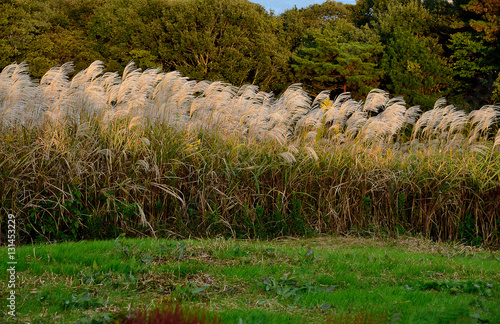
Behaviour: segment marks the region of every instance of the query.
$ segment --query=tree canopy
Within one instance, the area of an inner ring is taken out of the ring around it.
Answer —
[[[409,103],[422,105],[424,110],[438,97],[446,96],[453,102],[471,109],[500,100],[500,0],[357,0],[355,6],[329,0],[303,9],[294,8],[277,15],[247,0],[38,0],[11,0],[0,2],[0,69],[12,63],[27,61],[33,77],[39,78],[51,67],[73,60],[76,72],[96,60],[103,60],[110,71],[121,71],[131,59],[141,68],[159,67],[166,71],[178,70],[190,78],[225,81],[238,86],[246,83],[259,85],[262,90],[280,92],[293,83],[301,82],[313,95],[323,90],[350,91],[354,97],[364,95],[373,87],[379,87],[397,95],[403,95]]]

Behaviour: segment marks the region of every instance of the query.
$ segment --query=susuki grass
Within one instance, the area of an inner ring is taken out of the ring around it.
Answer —
[[[104,73],[101,61],[70,78],[71,64],[51,69],[38,83],[30,80],[26,64],[12,64],[0,73],[0,196],[3,234],[6,213],[15,213],[21,225],[20,241],[117,237],[122,231],[139,235],[187,237],[191,236],[272,237],[329,233],[421,233],[430,238],[497,245],[500,233],[499,209],[500,201],[499,106],[487,106],[468,114],[438,99],[433,110],[422,113],[418,107],[407,107],[403,98],[392,98],[382,90],[372,90],[364,102],[356,102],[346,92],[330,100],[328,92],[323,92],[313,101],[299,85],[292,85],[278,98],[251,85],[238,88],[225,83],[188,80],[177,72],[161,73],[157,70],[140,71],[130,64],[121,77],[115,73]]]

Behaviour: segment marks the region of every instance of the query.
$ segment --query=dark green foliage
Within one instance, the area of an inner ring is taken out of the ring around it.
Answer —
[[[353,6],[330,1],[300,9],[294,8],[276,16],[265,11],[261,6],[247,1],[211,0],[180,1],[158,0],[102,0],[26,1],[14,0],[0,3],[0,69],[14,62],[28,61],[33,77],[39,78],[51,67],[74,60],[76,73],[96,60],[103,60],[110,71],[121,71],[131,59],[141,68],[159,67],[166,71],[179,70],[191,78],[226,81],[238,86],[246,83],[259,85],[263,90],[281,92],[291,83],[301,82],[314,94],[326,89],[352,92],[355,98],[363,95],[373,87],[380,87],[405,96],[407,101],[426,106],[435,98],[447,96],[471,109],[498,100],[500,87],[497,80],[499,76],[499,0],[457,0],[451,3],[445,0],[360,0]]]
[[[449,77],[450,72],[445,62],[436,52],[438,46],[433,40],[429,39],[420,38],[407,30],[398,29],[388,41],[387,47],[381,62],[382,67],[386,74],[389,82],[387,88],[394,94],[401,95],[412,104],[421,105],[424,111],[432,108],[435,100],[447,94],[452,81]]]
[[[371,88],[377,86],[377,81],[381,73],[377,68],[377,55],[381,53],[382,46],[365,31],[356,28],[348,22],[340,21],[333,29],[327,28],[319,32],[313,32],[307,37],[303,46],[299,48],[294,58],[292,65],[298,79],[303,82],[307,89],[316,94],[325,89],[336,90],[341,92],[352,91],[365,95]]]
[[[320,287],[308,282],[304,283],[300,282],[300,279],[293,275],[285,274],[279,278],[269,277],[264,279],[256,284],[272,297],[277,297],[290,300],[295,303],[307,294],[324,293],[330,293],[335,290],[335,286],[327,287]],[[331,307],[331,306],[325,303],[319,306],[319,307],[325,310]]]
[[[388,5],[386,11],[381,11],[376,15],[377,19],[374,25],[381,37],[381,41],[386,46],[380,65],[385,75],[385,81],[388,90],[392,93],[404,96],[406,100],[412,104],[421,105],[424,111],[430,109],[437,98],[448,95],[453,82],[451,78],[451,70],[448,66],[447,61],[443,56],[442,46],[438,42],[438,36],[433,32],[433,28],[436,24],[435,19],[421,3],[416,1],[410,1],[405,4],[393,2]]]
[[[47,305],[55,305],[62,311],[78,308],[79,309],[89,309],[101,307],[106,306],[108,303],[103,299],[99,297],[93,297],[89,291],[85,291],[75,296],[74,294],[68,295],[52,295],[46,292],[41,292],[38,298],[41,303]]]
[[[176,69],[193,78],[213,80],[223,80],[239,86],[245,83],[257,84],[266,90],[277,90],[285,65],[287,49],[276,38],[276,24],[270,16],[260,6],[244,1],[212,0],[197,0],[189,2],[179,1],[165,7],[161,21],[163,32],[158,37],[158,53],[163,66],[168,65],[170,69]]]
[[[459,226],[458,231],[458,235],[460,240],[461,240],[465,243],[475,245],[479,245],[483,243],[481,237],[482,237],[481,232],[481,228],[477,228],[474,218],[471,214],[465,214],[464,219],[458,219]]]
[[[499,85],[495,84],[500,66],[500,0],[463,0],[457,2],[456,11],[458,17],[451,26],[455,29],[450,37],[449,46],[451,53],[451,59],[454,75],[459,82],[457,88],[461,93],[468,105],[472,108],[476,108],[485,103],[493,103],[500,98],[496,94]]]

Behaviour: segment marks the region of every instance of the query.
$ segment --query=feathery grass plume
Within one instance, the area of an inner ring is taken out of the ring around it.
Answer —
[[[314,159],[316,161],[318,161],[319,158],[316,151],[313,147],[309,146],[305,146],[304,148],[306,152],[308,157]]]
[[[197,92],[202,92],[193,101],[191,105],[190,114],[191,119],[190,124],[190,128],[197,128],[193,125],[198,125],[203,128],[212,127],[216,123],[220,113],[234,95],[236,91],[235,87],[219,81],[211,82],[202,81],[196,85],[194,91]]]
[[[500,119],[500,106],[492,105],[485,105],[481,109],[473,111],[469,114],[470,125],[471,124],[473,128],[469,136],[468,142],[470,144],[478,140],[482,136],[486,136],[491,126],[498,122]]]
[[[120,88],[121,80],[120,75],[116,72],[107,72],[98,79],[99,86],[103,87],[105,91],[106,97],[106,104],[110,107],[115,107],[118,97],[118,92]]]
[[[267,125],[268,119],[267,117],[269,113],[271,105],[274,99],[272,94],[267,92],[259,91],[254,97],[250,106],[246,112],[242,112],[242,123],[245,128],[245,132],[251,137],[259,138],[263,138],[268,130]]]
[[[382,136],[390,134],[391,130],[391,125],[387,121],[382,118],[378,118],[378,116],[372,117],[367,120],[360,132],[359,137],[364,141],[372,142],[377,140],[381,138]]]
[[[288,151],[292,153],[293,154],[297,154],[299,153],[299,149],[293,144],[289,144],[287,147]]]
[[[135,95],[138,91],[138,82],[141,75],[141,69],[136,67],[134,62],[130,61],[126,66],[123,72],[121,81],[118,89],[116,101],[116,110],[127,110],[127,107],[131,107],[131,104],[134,100]]]
[[[159,75],[159,69],[148,69],[141,73],[141,69],[133,69],[133,62],[128,64],[132,66],[120,86],[118,93],[117,104],[119,110],[121,108],[119,104],[123,104],[123,108],[128,110],[130,114],[136,115],[138,113],[143,114],[151,100],[154,89],[160,78]],[[127,98],[125,102],[124,99],[120,98],[120,94],[124,87],[123,96]]]
[[[101,61],[95,61],[87,68],[76,74],[72,79],[67,94],[68,98],[69,114],[78,124],[83,118],[87,118],[93,116],[97,118],[104,113],[107,100],[106,89],[101,83],[100,75],[103,73],[104,65]]]
[[[380,118],[385,119],[390,126],[390,131],[388,135],[392,136],[396,135],[399,131],[405,125],[406,119],[406,111],[407,113],[406,103],[402,97],[396,97],[391,99],[390,99],[386,105],[386,108],[379,114]]]
[[[362,128],[362,138],[366,141],[370,141],[382,137],[391,137],[395,135],[402,129],[405,124],[406,118],[406,103],[402,97],[398,97],[388,100],[379,114],[374,117],[369,118]]]
[[[234,106],[233,99],[237,96],[238,88],[232,85],[225,83],[221,83],[212,89],[210,86],[206,92],[207,96],[205,98],[205,111],[209,112],[208,119],[202,118],[201,114],[195,117],[203,120],[205,126],[217,131],[223,126],[227,129],[228,132],[237,132],[239,124],[240,118],[235,112],[236,107]]]
[[[117,92],[115,105],[111,106],[106,112],[103,119],[106,126],[108,126],[112,121],[123,119],[127,117],[132,118],[141,115],[143,116],[148,110],[148,105],[151,104],[151,99],[155,86],[159,81],[159,69],[148,69],[143,72],[131,61],[127,65],[124,70],[121,83],[119,83]]]
[[[70,83],[69,80],[68,75],[74,71],[73,62],[68,62],[58,67],[54,67],[44,74],[40,81],[39,89],[43,94],[42,102],[43,102],[45,114],[54,122],[64,122],[64,118],[68,116],[69,112],[69,99],[68,95]]]
[[[85,88],[92,85],[94,83],[99,81],[99,76],[103,73],[104,69],[104,63],[98,60],[91,63],[86,69],[82,70],[75,75],[71,80],[70,84],[70,88]]]
[[[40,113],[33,104],[36,92],[35,86],[29,76],[29,66],[24,62],[19,64],[12,64],[5,67],[0,74],[0,125],[11,126],[17,122],[26,125],[27,121],[30,125],[33,121],[38,121]]]
[[[321,107],[324,114],[323,121],[325,125],[330,126],[336,122],[338,123],[340,116],[340,108],[345,101],[351,100],[350,92],[346,92],[338,95],[333,101],[327,103],[331,104],[325,104]]]
[[[311,143],[315,143],[317,139],[318,135],[318,132],[316,131],[310,131],[305,134],[304,139],[305,141]]]
[[[420,106],[413,106],[409,108],[408,108],[405,113],[405,123],[411,125],[415,125],[415,124],[420,117],[422,113]]]
[[[277,128],[284,132],[284,136],[286,137],[295,133],[295,127],[297,122],[311,110],[311,99],[303,88],[300,83],[290,85],[287,89],[271,106],[272,115],[275,116],[279,114],[283,116],[277,124],[267,128]],[[277,118],[271,122],[278,120]]]
[[[174,71],[158,76],[162,76],[161,80],[157,85],[153,93],[153,104],[150,106],[151,110],[146,114],[152,123],[166,123],[174,124],[180,123],[179,126],[186,125],[189,121],[191,105],[195,96],[193,96],[197,82],[194,80],[190,80],[186,77],[183,77],[180,72]]]
[[[234,107],[233,112],[234,116],[241,120],[254,103],[254,97],[258,94],[259,90],[258,86],[254,85],[244,85],[240,87],[235,95],[232,99],[230,106]]]
[[[347,136],[343,133],[337,133],[339,134],[334,134],[331,139],[331,143],[335,145],[341,145],[347,142]]]
[[[370,113],[374,113],[377,114],[382,110],[385,108],[386,104],[389,99],[389,93],[383,90],[379,89],[372,89],[368,94],[364,103],[362,111]]]
[[[151,103],[152,97],[156,86],[162,78],[162,74],[159,68],[155,69],[147,69],[141,73],[139,78],[137,81],[136,90],[134,94],[134,98],[132,99],[130,104],[142,111],[146,109],[147,105]]]
[[[421,137],[429,139],[433,138],[436,136],[440,137],[442,131],[448,129],[453,123],[453,131],[458,130],[463,126],[463,118],[464,114],[456,109],[453,105],[446,105],[446,98],[441,98],[436,101],[432,110],[425,112],[415,124],[413,131],[412,138],[416,138],[420,129],[422,129]]]
[[[296,125],[296,129],[303,129],[305,130],[316,129],[320,127],[322,118],[323,116],[323,112],[321,108],[315,107],[317,108],[314,108],[308,113],[303,116],[298,120]]]
[[[0,107],[3,107],[9,99],[9,94],[15,82],[13,78],[15,71],[19,69],[19,70],[24,69],[25,73],[29,73],[29,68],[26,62],[23,62],[19,64],[15,63],[8,65],[1,70],[0,75]],[[31,84],[31,79],[30,82]]]
[[[480,154],[484,156],[485,156],[488,151],[489,151],[489,147],[488,146],[476,143],[470,146],[470,150],[471,152],[475,152]]]
[[[211,82],[209,81],[200,81],[194,86],[193,90],[194,98],[191,104],[189,114],[190,118],[193,118],[197,112],[197,110],[203,110],[204,108],[204,102],[206,95],[205,93],[211,84]]]
[[[296,159],[292,152],[284,152],[277,154],[282,157],[286,163],[290,164],[296,162]]]
[[[90,122],[84,122],[77,125],[77,130],[75,136],[78,138],[82,137],[85,138],[90,138],[90,130],[91,132]]]
[[[453,110],[443,120],[438,127],[438,129],[442,129],[443,132],[448,131],[448,137],[454,134],[462,132],[466,124],[468,119],[467,115],[464,111],[460,110]]]
[[[313,129],[317,129],[322,127],[323,118],[326,111],[326,107],[332,105],[329,97],[331,90],[325,90],[320,92],[313,101],[310,108],[309,112],[305,114],[297,121],[296,126],[297,130],[307,131]]]
[[[31,84],[21,66],[17,78],[12,67],[0,73],[1,115],[9,93],[14,94],[21,111],[32,112],[35,107],[46,109],[55,122],[41,120],[32,129],[19,124],[2,129],[0,140],[0,162],[1,202],[9,203],[32,228],[25,227],[27,235],[58,239],[58,234],[42,232],[41,227],[56,222],[67,236],[73,221],[82,223],[82,216],[62,204],[81,191],[83,208],[111,228],[130,227],[131,231],[142,230],[141,223],[151,229],[151,235],[173,231],[185,235],[208,233],[235,235],[235,229],[244,235],[261,235],[257,226],[251,234],[246,225],[241,225],[241,217],[264,217],[277,213],[288,215],[291,195],[278,195],[275,191],[302,192],[300,204],[306,227],[341,233],[353,228],[382,227],[390,229],[402,225],[437,239],[461,238],[457,218],[464,219],[471,214],[481,233],[476,234],[489,243],[498,239],[492,228],[497,202],[497,184],[499,132],[476,112],[470,117],[472,130],[481,133],[475,145],[467,145],[464,128],[465,114],[439,99],[434,110],[418,119],[418,107],[407,108],[401,98],[389,99],[387,93],[376,89],[364,105],[344,94],[334,101],[318,98],[313,103],[300,86],[291,86],[286,93],[278,98],[251,85],[236,88],[228,84],[190,80],[177,72],[160,73],[156,70],[141,72],[129,66],[121,79],[117,73],[102,73],[102,63],[96,62],[69,81],[61,69],[50,72],[38,86]],[[401,134],[402,127],[415,123],[410,143],[388,143],[383,136]],[[339,123],[339,131],[325,134],[324,119],[327,112]],[[204,216],[205,207],[210,214],[219,215],[227,229],[218,229]],[[133,206],[135,217],[129,217],[124,224],[124,206]],[[77,234],[92,238],[95,232],[81,226]],[[202,220],[194,226],[181,221],[194,215]],[[486,137],[495,135],[495,150],[487,151],[491,144]],[[286,235],[302,235],[303,232],[288,228]],[[253,208],[258,205],[263,207],[264,215],[258,216]],[[331,214],[335,210],[335,220],[329,221],[321,215]],[[364,197],[376,197],[363,209]],[[35,221],[29,218],[32,209],[40,215]],[[258,188],[280,188],[263,194]],[[103,211],[116,217],[101,217]],[[266,217],[254,222],[266,224]],[[405,201],[394,193],[404,193]],[[403,207],[402,216],[394,215]],[[291,163],[285,170],[279,167]]]
[[[312,109],[316,108],[320,108],[325,102],[326,101],[328,101],[330,97],[331,90],[323,90],[316,96],[311,105]]]
[[[494,146],[500,145],[500,128],[496,135],[494,142]]]
[[[329,126],[329,131],[332,131],[336,133],[343,131],[345,127],[347,120],[356,112],[361,111],[361,104],[354,100],[350,97],[350,93],[346,92],[348,93],[343,93],[336,97],[332,105],[328,109],[325,114],[324,121],[326,126]]]
[[[368,113],[364,111],[357,111],[352,114],[352,116],[347,120],[346,124],[346,128],[345,132],[346,136],[353,138],[355,138],[358,134],[367,121],[368,119]]]

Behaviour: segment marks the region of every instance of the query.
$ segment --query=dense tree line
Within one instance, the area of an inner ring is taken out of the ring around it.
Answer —
[[[194,79],[222,80],[238,86],[247,83],[259,85],[262,90],[280,92],[292,83],[300,82],[313,94],[328,88],[335,93],[350,91],[354,97],[364,96],[373,86],[385,89],[396,95],[403,95],[408,102],[429,108],[436,99],[443,96],[465,108],[474,109],[481,105],[500,101],[500,0],[368,0],[357,0],[356,5],[346,5],[332,1],[302,9],[295,8],[278,15],[268,12],[260,6],[245,0],[11,0],[0,2],[0,69],[13,62],[27,61],[33,77],[38,78],[53,66],[73,60],[78,71],[96,60],[103,60],[110,71],[122,70],[131,59],[141,68],[160,67],[166,71],[177,70]]]

